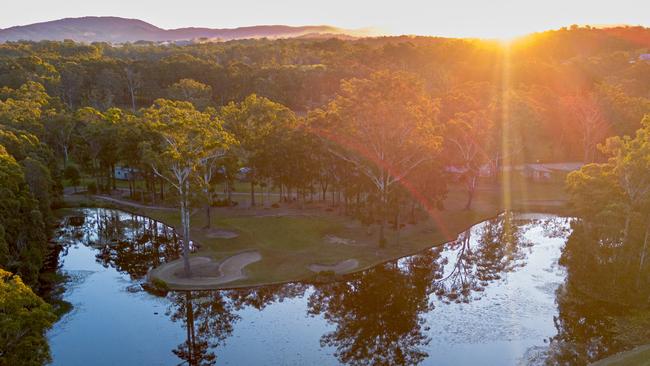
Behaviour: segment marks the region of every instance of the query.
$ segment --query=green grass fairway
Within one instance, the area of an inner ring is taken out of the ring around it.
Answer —
[[[237,207],[233,208],[213,208],[211,228],[237,233],[238,237],[229,239],[213,238],[213,231],[203,229],[206,225],[204,209],[196,209],[191,217],[192,239],[202,245],[197,255],[208,256],[219,261],[244,250],[258,250],[262,255],[262,260],[245,267],[248,278],[228,284],[228,287],[266,284],[313,278],[314,274],[307,268],[311,264],[333,264],[353,258],[359,261],[358,270],[392,259],[398,258],[453,239],[461,232],[476,223],[495,216],[503,210],[507,202],[511,203],[510,208],[519,211],[563,212],[565,197],[560,184],[532,184],[528,182],[517,182],[505,197],[500,187],[484,181],[476,195],[473,210],[463,211],[466,196],[461,187],[451,187],[444,210],[435,212],[431,218],[422,220],[417,225],[407,225],[398,233],[391,229],[387,229],[387,245],[381,249],[378,244],[378,227],[374,225],[369,229],[346,216],[324,210],[325,204],[310,204],[301,209],[296,207],[283,207],[278,209]],[[75,206],[101,205],[120,208],[154,218],[176,228],[181,226],[178,212],[101,203],[82,196],[68,196],[68,204]],[[346,243],[332,243],[328,236],[343,239]]]

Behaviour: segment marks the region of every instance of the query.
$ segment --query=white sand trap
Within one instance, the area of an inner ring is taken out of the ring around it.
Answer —
[[[331,244],[337,244],[348,245],[352,246],[356,245],[356,241],[352,239],[349,239],[336,236],[332,235],[326,235],[324,238],[326,242],[330,243]]]
[[[358,267],[359,263],[357,259],[347,259],[336,264],[330,265],[315,264],[311,264],[307,267],[312,271],[317,273],[319,272],[328,271],[332,271],[336,273],[336,274],[340,274],[348,272]]]
[[[208,229],[206,235],[206,237],[210,238],[219,239],[232,239],[238,237],[239,235],[235,232],[227,230],[219,229]]]
[[[215,289],[220,287],[220,285],[246,278],[246,275],[243,270],[247,266],[262,259],[261,253],[254,251],[249,251],[234,255],[220,262],[215,262],[212,258],[206,257],[190,257],[190,264],[193,274],[191,278],[183,277],[183,260],[180,259],[170,262],[150,271],[149,276],[150,280],[156,278],[165,281],[170,289]]]

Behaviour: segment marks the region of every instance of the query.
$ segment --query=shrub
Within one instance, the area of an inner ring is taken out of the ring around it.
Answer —
[[[169,288],[166,282],[163,280],[157,278],[153,278],[151,282],[153,287],[158,290],[163,291],[169,291]]]

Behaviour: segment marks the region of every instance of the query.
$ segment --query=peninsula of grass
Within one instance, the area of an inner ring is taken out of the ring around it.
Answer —
[[[191,239],[201,247],[193,256],[210,257],[216,264],[241,252],[256,251],[261,255],[261,260],[247,265],[244,270],[246,278],[216,286],[214,288],[234,288],[313,279],[316,275],[309,267],[313,265],[333,265],[353,258],[359,264],[349,272],[359,271],[389,260],[412,254],[427,248],[447,242],[456,238],[457,234],[477,223],[496,216],[508,207],[518,212],[540,212],[563,213],[565,197],[561,183],[539,183],[524,182],[514,185],[505,195],[497,184],[486,183],[478,190],[471,210],[463,210],[466,197],[461,187],[451,187],[443,209],[435,212],[429,218],[422,218],[415,224],[407,224],[399,231],[388,228],[386,246],[380,247],[378,243],[378,226],[368,227],[336,210],[327,210],[328,203],[313,202],[302,206],[283,204],[279,208],[261,207],[249,208],[245,203],[236,207],[212,209],[211,229],[206,229],[206,221],[203,209],[195,210],[191,218]],[[180,228],[180,214],[175,210],[161,209],[139,205],[135,206],[111,201],[104,206],[126,210],[149,217],[175,228]],[[96,198],[76,195],[66,197],[71,206],[101,206],[102,202]],[[237,237],[221,238],[215,232],[236,233]],[[169,286],[174,289],[192,289],[192,286]]]

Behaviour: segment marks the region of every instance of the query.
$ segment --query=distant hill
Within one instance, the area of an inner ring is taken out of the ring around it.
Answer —
[[[328,26],[301,26],[297,27],[281,25],[264,25],[226,29],[196,28],[163,29],[137,19],[129,19],[117,17],[82,17],[80,18],[69,18],[21,26],[16,26],[0,30],[0,42],[26,40],[36,41],[45,40],[61,40],[70,39],[80,42],[103,42],[120,43],[141,41],[164,42],[172,42],[187,41],[202,39],[227,40],[253,38],[284,38],[305,37],[314,38],[331,37],[350,38],[370,35],[368,30],[349,30]]]

